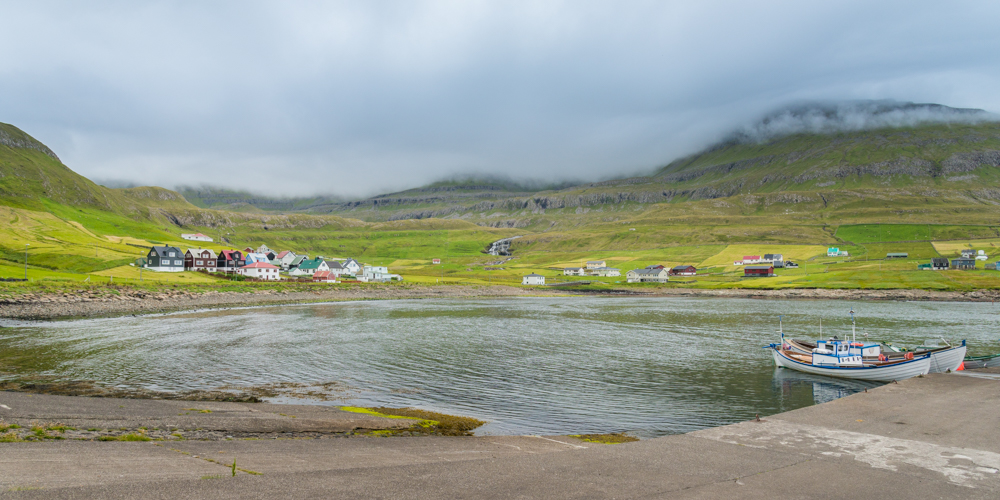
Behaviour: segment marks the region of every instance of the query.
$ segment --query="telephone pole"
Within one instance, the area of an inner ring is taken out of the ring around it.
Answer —
[[[28,263],[27,264],[28,258],[28,250],[29,244],[25,244],[25,271],[24,275],[25,277],[25,281],[27,281],[27,277]]]

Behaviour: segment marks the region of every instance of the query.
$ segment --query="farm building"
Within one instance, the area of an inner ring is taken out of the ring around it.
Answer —
[[[195,233],[193,234],[181,234],[181,237],[186,240],[211,242],[214,240],[208,236],[201,233]]]
[[[313,274],[312,281],[317,282],[336,283],[337,276],[330,271],[319,271]]]
[[[241,251],[235,250],[224,250],[219,253],[216,267],[218,271],[227,272],[236,272],[237,269],[245,265]]]
[[[621,276],[620,269],[616,268],[603,267],[599,268],[593,269],[591,271],[592,275],[596,276],[607,277],[616,277]]]
[[[976,265],[976,260],[973,258],[958,258],[951,261],[951,267],[954,269],[975,269]]]
[[[185,270],[215,272],[217,264],[218,257],[213,250],[207,249],[188,249],[185,255],[185,259],[184,266]]]
[[[976,253],[975,250],[969,249],[965,249],[961,250],[961,257],[964,258],[974,258]]]
[[[908,258],[908,253],[902,252],[898,252],[894,253],[887,253],[885,258],[887,259],[891,259]]]
[[[932,258],[931,260],[932,270],[945,270],[949,269],[949,262],[947,258]]]
[[[563,275],[572,275],[585,276],[587,271],[583,268],[577,267],[572,268],[563,268]]]
[[[752,255],[748,256],[744,255],[742,261],[742,265],[749,265],[756,264],[762,262],[761,256],[757,255]]]
[[[675,276],[696,276],[697,270],[694,266],[688,265],[680,265],[674,267],[669,270],[668,275]]]
[[[657,264],[653,264],[655,265],[650,265],[645,267],[645,269],[665,269],[665,266]]]
[[[660,283],[669,281],[669,274],[667,270],[663,269],[634,269],[626,273],[626,280],[628,283],[649,282],[660,282]]]
[[[532,273],[527,275],[523,276],[522,281],[522,285],[545,285],[545,278],[544,276]]]
[[[433,258],[435,259],[432,259],[432,264],[441,264],[441,259],[437,258]]]
[[[758,266],[748,266],[744,268],[744,277],[769,277],[774,276],[774,267],[769,265],[762,265]]]
[[[266,262],[257,262],[241,267],[237,270],[237,274],[252,278],[264,280],[280,280],[279,271],[278,267]]]
[[[145,267],[151,270],[165,272],[179,272],[184,271],[184,256],[178,248],[167,246],[152,246],[147,256],[147,263]]]
[[[598,261],[587,261],[586,264],[586,268],[589,269],[594,269],[604,267],[606,267],[606,261],[602,260]]]

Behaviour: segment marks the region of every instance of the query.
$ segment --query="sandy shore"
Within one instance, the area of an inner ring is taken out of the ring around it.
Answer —
[[[894,290],[797,289],[775,290],[743,289],[637,288],[611,288],[607,290],[570,290],[558,287],[470,286],[466,285],[406,286],[367,285],[323,290],[295,291],[262,290],[251,292],[197,292],[178,290],[154,292],[126,287],[103,287],[72,293],[27,294],[0,300],[0,318],[23,320],[47,320],[159,313],[196,309],[334,301],[453,298],[489,298],[572,295],[591,296],[662,297],[706,297],[729,298],[928,301],[964,301],[991,302],[1000,300],[1000,290],[981,290],[966,292],[945,292],[907,289]]]

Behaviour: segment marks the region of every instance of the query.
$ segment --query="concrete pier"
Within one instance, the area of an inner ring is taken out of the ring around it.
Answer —
[[[271,498],[275,497],[376,498],[1000,498],[1000,371],[985,370],[960,374],[936,374],[887,385],[832,402],[730,426],[625,444],[601,445],[561,436],[341,438],[337,439],[251,439],[132,442],[65,441],[32,443],[0,443],[0,495],[15,498]],[[323,409],[251,404],[240,418],[241,404],[198,415],[151,401],[69,398],[60,402],[59,420],[140,423],[147,412],[169,427],[168,419],[195,418],[220,432],[242,430],[287,432],[267,421],[282,421],[281,414],[301,413],[311,429],[376,428],[380,419]],[[0,392],[0,415],[7,423],[26,419],[53,420],[54,397]],[[251,416],[250,408],[262,413],[281,411],[275,416]],[[231,478],[232,459],[240,470]],[[186,408],[206,403],[179,402]],[[115,416],[113,409],[133,413]]]

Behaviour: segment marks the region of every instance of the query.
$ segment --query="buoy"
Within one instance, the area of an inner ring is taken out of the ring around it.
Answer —
[[[963,361],[956,370],[957,371],[964,371],[964,361]]]
[[[913,358],[913,352],[907,352],[904,357],[904,358],[908,360],[912,360]]]

